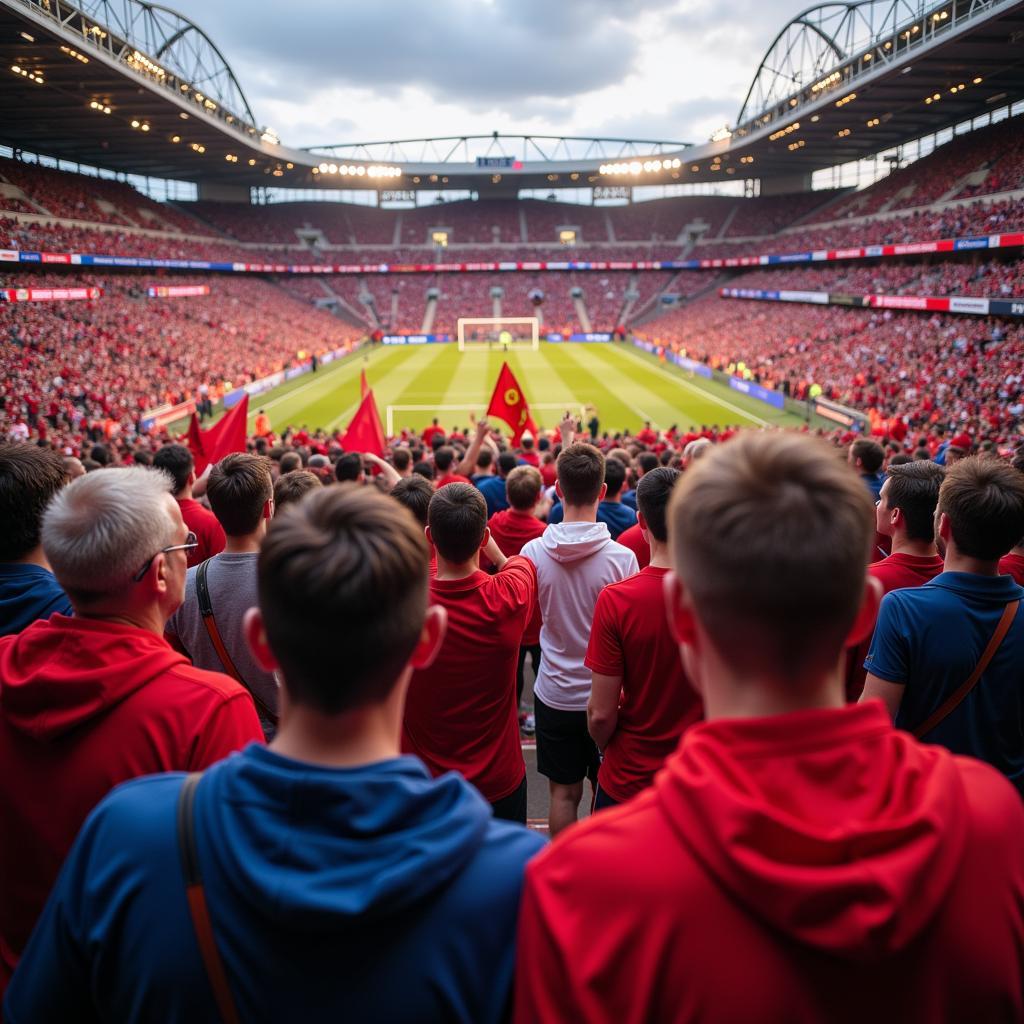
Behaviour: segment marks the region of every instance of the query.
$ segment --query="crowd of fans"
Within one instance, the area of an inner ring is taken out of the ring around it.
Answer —
[[[213,401],[233,388],[302,362],[313,355],[352,346],[364,332],[289,296],[275,285],[257,279],[109,275],[34,275],[34,287],[85,285],[103,288],[99,299],[61,302],[0,303],[0,436],[56,439],[77,452],[89,441],[106,440],[128,445],[136,436],[142,412],[203,397]],[[179,298],[148,298],[148,286],[200,284],[210,287],[209,295]],[[24,283],[24,279],[0,275],[0,287]]]
[[[0,769],[0,869],[0,978],[5,1020],[142,1019],[323,1019],[341,1007],[353,1019],[500,1021],[740,1020],[1015,1019],[1024,1013],[1024,867],[1024,727],[1019,714],[1024,623],[1024,448],[1007,456],[952,423],[887,438],[711,428],[608,434],[594,411],[586,424],[566,415],[556,431],[514,441],[483,420],[468,432],[434,423],[375,452],[353,452],[308,431],[261,432],[198,476],[190,450],[169,440],[133,465],[81,463],[46,444],[0,444]],[[538,773],[547,780],[549,846],[528,822],[522,731],[536,732]],[[738,987],[726,962],[740,954],[758,984]],[[525,665],[533,666],[532,715],[522,706]]]

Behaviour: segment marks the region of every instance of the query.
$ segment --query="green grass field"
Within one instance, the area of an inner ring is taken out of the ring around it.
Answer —
[[[734,392],[728,386],[694,377],[627,344],[541,344],[539,351],[515,349],[507,357],[539,426],[554,427],[567,408],[578,414],[584,405],[595,406],[603,431],[639,430],[647,419],[659,428],[708,424],[754,426],[800,426],[805,420]],[[459,352],[453,343],[410,347],[381,347],[363,350],[314,374],[298,378],[250,402],[251,415],[264,408],[276,432],[289,425],[343,430],[359,404],[359,371],[365,369],[386,429],[390,405],[392,430],[425,427],[436,414],[445,427],[466,426],[470,410],[482,416],[505,356],[499,350]],[[426,406],[422,409],[405,409],[401,406]]]

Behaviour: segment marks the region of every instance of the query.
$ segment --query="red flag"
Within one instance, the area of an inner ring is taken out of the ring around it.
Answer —
[[[208,465],[215,464],[227,454],[246,451],[248,404],[249,397],[246,393],[239,402],[224,414],[218,422],[206,430],[201,429],[197,415],[193,413],[186,436],[186,442],[192,453],[195,463],[195,473],[200,476]]]
[[[503,363],[487,411],[487,416],[493,416],[507,423],[513,432],[513,444],[518,444],[524,432],[528,431],[536,437],[537,428],[530,415],[528,404],[514,375],[507,363]]]
[[[361,400],[365,399],[370,390],[367,379],[365,368],[362,367],[360,377],[360,396]]]
[[[385,433],[379,415],[372,390],[368,390],[339,443],[346,452],[367,452],[379,456],[383,455],[386,445]]]

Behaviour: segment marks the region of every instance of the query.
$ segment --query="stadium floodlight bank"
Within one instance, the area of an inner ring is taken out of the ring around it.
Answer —
[[[457,322],[457,338],[459,351],[478,349],[526,349],[538,351],[540,346],[539,337],[539,319],[535,317],[521,317],[499,318],[475,317],[477,318],[459,318]]]

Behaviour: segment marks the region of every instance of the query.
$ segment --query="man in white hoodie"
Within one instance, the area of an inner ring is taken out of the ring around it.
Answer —
[[[588,731],[586,711],[592,678],[584,663],[597,597],[605,586],[637,573],[639,565],[633,552],[613,541],[606,525],[596,522],[597,507],[605,495],[605,457],[596,447],[582,443],[570,444],[571,431],[563,431],[563,447],[557,461],[557,492],[564,505],[564,521],[549,526],[542,536],[524,545],[521,554],[536,564],[538,581],[538,596],[543,622],[539,639],[543,657],[534,688],[538,771],[549,779],[550,793],[549,825],[551,837],[576,821],[585,777],[595,784],[598,764],[598,752]]]

